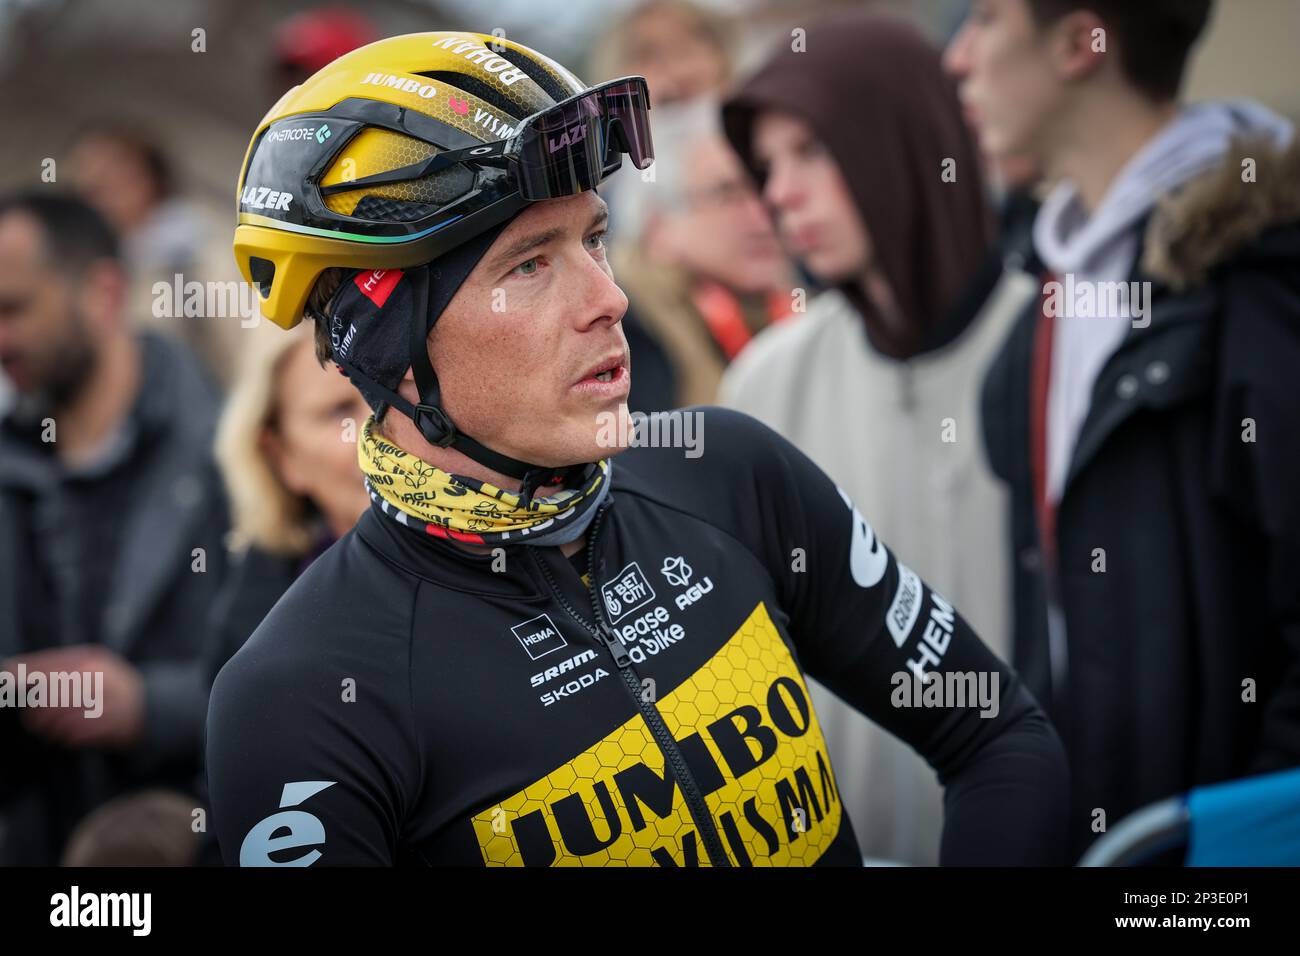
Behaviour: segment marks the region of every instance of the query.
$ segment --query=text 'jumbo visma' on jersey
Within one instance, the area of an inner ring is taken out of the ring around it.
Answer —
[[[227,863],[246,865],[377,864],[574,866],[757,866],[860,865],[861,859],[804,677],[805,671],[924,754],[947,788],[942,860],[948,863],[1062,863],[1065,766],[1057,736],[1014,674],[983,646],[956,611],[895,559],[835,485],[787,441],[745,415],[713,408],[702,410],[706,453],[693,459],[674,448],[633,448],[614,458],[612,493],[589,529],[591,588],[556,547],[508,546],[497,557],[469,555],[374,508],[296,581],[215,683],[207,728],[212,819]],[[1001,697],[994,717],[968,706],[895,706],[896,673],[996,673]]]

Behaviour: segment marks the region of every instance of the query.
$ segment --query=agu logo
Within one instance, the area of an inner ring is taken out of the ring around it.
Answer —
[[[513,626],[511,630],[532,659],[536,660],[545,655],[566,646],[567,642],[547,614],[542,615]]]
[[[682,556],[665,558],[660,571],[671,585],[682,587],[687,586],[693,573],[692,569]]]

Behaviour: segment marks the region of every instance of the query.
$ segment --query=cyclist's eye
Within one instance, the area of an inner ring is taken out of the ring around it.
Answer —
[[[535,274],[539,265],[539,259],[536,257],[521,263],[512,270],[512,274],[525,275],[531,275]]]
[[[603,249],[606,244],[607,231],[602,230],[587,237],[586,242],[591,243],[590,247],[593,251]]]

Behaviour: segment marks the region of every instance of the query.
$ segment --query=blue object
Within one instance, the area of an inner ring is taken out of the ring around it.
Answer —
[[[1194,789],[1187,795],[1187,806],[1190,811],[1186,866],[1300,866],[1300,768]]]

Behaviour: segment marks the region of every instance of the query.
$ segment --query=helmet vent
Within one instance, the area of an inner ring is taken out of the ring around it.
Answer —
[[[250,256],[249,261],[249,273],[257,287],[262,299],[268,299],[273,284],[276,268],[273,262],[265,258]]]
[[[553,75],[540,64],[527,55],[503,45],[498,45],[500,49],[498,55],[507,60],[520,69],[542,89],[556,102],[562,101],[571,95],[571,91],[566,91]]]
[[[437,207],[424,203],[396,200],[372,194],[363,197],[357,203],[352,213],[353,217],[375,221],[387,221],[404,222],[416,220],[435,211]]]
[[[469,93],[488,103],[509,117],[516,118],[518,108],[491,85],[476,77],[450,71],[430,71],[413,74],[424,76],[445,83],[453,88]]]

